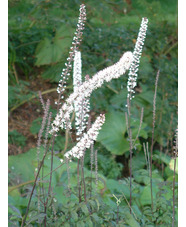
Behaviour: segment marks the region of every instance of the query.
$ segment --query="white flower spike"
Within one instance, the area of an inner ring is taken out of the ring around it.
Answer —
[[[141,56],[144,43],[146,35],[148,23],[148,19],[146,18],[142,18],[141,26],[140,27],[137,40],[135,46],[133,53],[133,61],[131,65],[129,70],[129,74],[127,86],[128,92],[128,96],[130,100],[133,98],[134,98],[134,96],[133,94],[135,93],[134,89],[137,84],[136,82],[138,74],[137,74],[139,66]]]

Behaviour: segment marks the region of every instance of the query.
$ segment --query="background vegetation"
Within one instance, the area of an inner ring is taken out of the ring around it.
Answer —
[[[170,226],[172,222],[172,187],[173,171],[171,159],[173,155],[174,132],[177,126],[177,0],[171,0],[123,0],[103,1],[97,0],[85,2],[87,11],[87,21],[81,47],[83,67],[83,76],[88,75],[92,76],[98,71],[116,62],[125,51],[133,51],[142,17],[146,17],[150,20],[139,70],[138,85],[136,89],[136,96],[132,102],[132,117],[134,136],[139,124],[140,114],[140,108],[144,106],[144,118],[142,128],[136,149],[133,155],[133,205],[134,215],[130,215],[127,201],[129,197],[129,145],[125,120],[127,89],[127,75],[112,81],[93,93],[91,100],[91,112],[92,120],[99,113],[106,112],[106,122],[101,131],[95,147],[98,151],[98,170],[101,180],[98,185],[99,193],[89,201],[88,205],[77,203],[75,193],[76,189],[75,162],[71,166],[71,186],[74,190],[71,197],[67,197],[67,178],[66,167],[57,170],[53,181],[56,214],[57,218],[56,225],[62,223],[67,226],[116,226],[119,219],[118,226]],[[83,2],[78,0],[28,0],[9,0],[9,56],[8,60],[9,84],[9,133],[8,137],[9,147],[9,226],[19,226],[22,217],[25,213],[28,202],[28,196],[31,190],[36,164],[36,143],[41,121],[41,108],[37,94],[38,90],[42,92],[44,99],[51,98],[53,118],[56,112],[54,102],[57,97],[56,89],[62,69],[66,60],[76,26],[79,12],[79,5]],[[151,203],[148,170],[143,149],[143,142],[151,144],[152,130],[152,115],[155,78],[159,68],[160,76],[158,86],[154,151],[153,160],[153,179],[154,197],[157,202],[152,215],[150,208]],[[60,165],[59,159],[64,155],[65,133],[58,137],[54,148],[56,154],[54,162],[55,167]],[[29,217],[30,225],[35,226],[38,221],[38,217],[34,219],[37,209],[34,204],[36,201],[36,197],[31,208],[32,213]],[[85,156],[86,178],[90,177],[90,161],[89,150]],[[117,205],[113,193],[118,198],[122,197],[119,212],[119,216],[117,220]],[[72,78],[70,78],[68,84],[66,96],[72,91]],[[72,131],[72,141],[68,143],[68,150],[75,144]],[[51,212],[51,219],[50,227],[54,222],[54,216]],[[49,171],[49,164],[46,163],[46,172]],[[92,212],[90,216],[88,208],[92,206]],[[177,220],[177,201],[176,203],[176,224]],[[177,182],[175,189],[177,198]],[[42,214],[39,219],[43,220]]]

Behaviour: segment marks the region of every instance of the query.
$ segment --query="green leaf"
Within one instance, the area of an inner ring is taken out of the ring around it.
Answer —
[[[32,164],[32,160],[36,159],[36,149],[30,149],[28,152],[14,156],[9,156],[8,159],[9,160],[8,162],[9,174],[16,174],[16,175],[21,177],[22,181],[25,181],[34,180],[34,172],[35,168]]]
[[[139,224],[131,214],[127,212],[126,214],[125,212],[125,220],[128,225],[132,227],[140,227],[140,225]]]
[[[124,114],[119,112],[114,112],[106,114],[106,120],[99,133],[97,141],[99,141],[110,151],[114,154],[121,155],[125,153],[125,152],[129,150],[129,143],[124,136],[126,131],[126,127],[125,118]]]
[[[145,206],[143,205],[150,205],[151,203],[151,190],[149,185],[147,186],[145,186],[140,196],[140,199],[141,205]],[[157,185],[154,183],[152,185],[153,188],[152,192],[153,190],[153,201],[156,197],[156,194],[159,190]]]
[[[93,219],[96,223],[100,223],[100,219],[98,215],[95,213],[94,213],[91,215]]]
[[[152,65],[150,61],[150,58],[147,56],[145,56],[143,55],[140,60],[139,73],[140,71],[139,76],[140,78],[144,78],[149,75],[153,73],[153,70]]]
[[[127,92],[127,89],[123,89],[119,94],[114,95],[112,99],[111,100],[112,105],[116,106],[117,104],[117,106],[124,105],[124,101],[125,103],[127,99],[128,90]]]
[[[127,128],[125,120],[125,114],[120,112],[113,111],[113,112],[106,114],[106,121],[102,127],[102,128],[99,133],[97,141],[101,142],[112,154],[121,155],[128,151],[129,149],[129,142],[127,136],[125,139],[125,136],[127,132]],[[140,122],[138,119],[131,119],[131,125],[133,136],[134,139],[137,135]],[[145,130],[144,129],[146,126],[146,124],[142,124],[142,127],[139,136],[142,136],[143,138],[147,138],[147,134]]]
[[[168,165],[169,165],[170,161],[171,161],[171,157],[162,152],[158,151],[154,151],[155,154],[153,156],[153,160],[158,160],[156,161],[160,160],[164,163]]]
[[[78,223],[77,221],[77,227],[84,227],[85,225],[83,221],[79,221]]]
[[[143,155],[141,154],[136,154],[132,159],[132,169],[133,171],[141,169],[146,165],[145,157],[143,153]]]
[[[71,213],[71,216],[76,223],[78,220],[78,216],[76,212],[74,211],[69,212]]]
[[[72,28],[67,25],[63,25],[63,27],[58,30],[57,31],[55,37],[52,39],[46,38],[39,43],[36,50],[36,56],[37,60],[35,64],[36,66],[45,65],[53,63],[55,63],[61,60],[62,57],[65,52],[70,46],[72,38],[71,39],[72,32]]]
[[[70,227],[70,224],[68,223],[64,223],[64,227]]]
[[[36,223],[42,224],[41,223],[43,222],[44,218],[46,215],[47,214],[42,213],[35,215],[30,217],[30,218],[26,223],[26,225],[28,225],[33,222]],[[34,211],[33,213],[35,213]]]
[[[93,227],[93,225],[92,221],[90,217],[87,217],[86,222],[87,226],[89,227]]]
[[[147,170],[143,169],[138,169],[140,170],[135,170],[133,173],[135,181],[139,182],[137,183],[142,183],[146,185],[149,185],[150,182],[149,173]],[[153,180],[155,183],[157,182],[161,183],[159,182],[163,182],[163,178],[162,177],[158,172],[157,170],[153,170],[152,172],[152,176]]]
[[[9,156],[8,169],[9,167],[9,176],[13,175],[19,176],[23,182],[29,181],[35,179],[34,174],[34,172],[37,166],[37,148],[33,148],[31,149],[25,153],[20,154],[15,156]],[[57,169],[53,174],[52,181],[53,185],[57,185],[56,184],[60,177],[63,172],[66,171],[65,166],[64,164],[63,166]],[[44,175],[48,174],[50,172],[51,164],[51,156],[52,155],[48,154],[45,159],[44,166]],[[53,167],[54,169],[61,165],[59,158],[54,156],[53,159]],[[44,153],[44,149],[41,147],[39,157],[41,161],[42,158]],[[49,180],[49,174],[45,179],[46,181]]]
[[[124,194],[128,199],[130,195],[130,193],[129,189],[126,184],[123,183],[125,182],[120,181],[122,182],[119,182],[113,179],[108,179],[106,182],[107,187],[113,195],[114,194],[120,194],[124,193]]]
[[[89,215],[89,211],[86,205],[87,204],[83,204],[81,207],[82,210],[85,215],[88,216]]]
[[[20,210],[14,206],[10,204],[8,204],[8,213],[11,213],[14,217],[15,215],[16,219],[21,219],[22,217]]]

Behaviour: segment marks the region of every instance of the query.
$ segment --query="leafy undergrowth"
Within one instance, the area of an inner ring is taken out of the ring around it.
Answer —
[[[169,156],[163,156],[157,149],[154,156],[154,161],[159,160],[163,160],[164,168],[163,174],[153,166],[152,176],[153,180],[153,189],[154,207],[152,213],[151,206],[150,181],[148,168],[146,165],[144,154],[140,151],[133,159],[133,176],[132,183],[133,187],[132,192],[133,196],[132,205],[132,214],[130,214],[129,203],[130,192],[129,187],[129,178],[119,178],[118,180],[107,177],[99,173],[98,176],[98,185],[96,191],[95,184],[96,175],[91,176],[91,172],[88,164],[85,170],[85,180],[87,187],[87,201],[82,200],[80,203],[77,195],[78,190],[77,185],[77,163],[73,162],[69,164],[70,170],[70,183],[68,180],[67,168],[66,164],[62,165],[58,156],[54,156],[54,170],[52,181],[52,194],[49,201],[52,205],[47,214],[48,226],[133,226],[170,226],[172,222],[172,187],[173,173],[171,165],[171,160]],[[19,226],[28,203],[28,199],[34,180],[34,174],[37,170],[37,166],[36,149],[31,149],[26,153],[9,157],[9,222],[10,226]],[[31,205],[29,216],[27,220],[27,225],[32,226],[36,226],[43,221],[44,215],[42,212],[38,215],[38,210],[36,205],[37,201],[37,192],[35,192]],[[50,171],[50,154],[45,159],[43,176],[47,176],[43,180],[45,189],[47,190],[47,182],[49,182],[49,175],[47,175]],[[177,205],[176,203],[176,223],[177,221]],[[100,173],[102,170],[101,164],[99,165]],[[99,162],[102,162],[100,155]],[[176,196],[177,194],[177,184],[176,185]],[[109,162],[108,166],[113,163]],[[121,201],[117,204],[117,200]],[[42,203],[40,208],[42,211]],[[177,174],[176,181],[177,182]]]

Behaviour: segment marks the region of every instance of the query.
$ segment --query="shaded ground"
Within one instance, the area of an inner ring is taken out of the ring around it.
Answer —
[[[24,136],[26,137],[26,144],[24,147],[18,146],[15,144],[8,144],[8,155],[14,155],[26,152],[27,151],[31,148],[36,146],[37,139],[37,135],[33,135],[30,131],[30,128],[33,121],[34,120],[39,117],[42,117],[42,108],[38,97],[36,97],[20,106],[13,111],[9,114],[8,123],[9,132],[15,130],[20,133]],[[37,92],[40,91],[46,91],[50,89],[55,86],[45,80],[39,78],[35,81],[30,82],[30,89]],[[43,95],[43,99],[45,100],[50,99],[51,101],[51,105],[55,104],[54,103],[53,99],[57,98],[57,92],[55,91]]]

